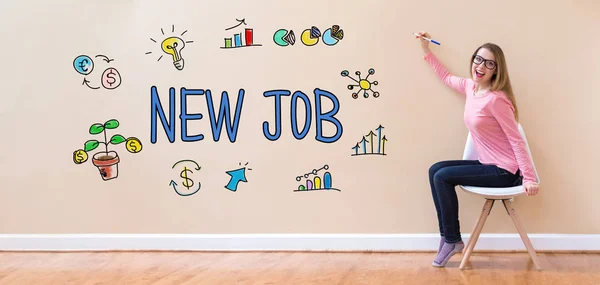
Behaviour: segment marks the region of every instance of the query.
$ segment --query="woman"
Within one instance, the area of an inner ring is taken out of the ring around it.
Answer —
[[[523,185],[527,195],[536,195],[539,189],[525,143],[520,134],[518,127],[518,113],[507,70],[506,62],[503,51],[495,44],[487,43],[476,49],[471,59],[470,78],[461,78],[450,74],[444,66],[429,49],[429,42],[421,37],[431,38],[427,32],[420,32],[416,36],[420,41],[425,54],[424,58],[444,84],[466,96],[464,115],[464,121],[473,138],[474,145],[479,156],[477,160],[448,160],[435,163],[429,170],[429,178],[433,198],[436,209],[441,237],[438,253],[432,265],[438,267],[443,267],[454,254],[463,250],[464,244],[461,238],[458,216],[458,203],[455,186],[460,185],[491,187],[509,187]]]

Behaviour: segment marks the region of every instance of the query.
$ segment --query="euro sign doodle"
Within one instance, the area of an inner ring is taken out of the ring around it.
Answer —
[[[91,73],[92,72],[94,67],[94,63],[92,59],[89,56],[85,55],[81,55],[77,57],[76,57],[73,62],[73,66],[77,72],[83,75],[87,75]]]
[[[178,195],[183,196],[189,196],[193,195],[199,191],[201,187],[201,183],[195,178],[190,177],[196,173],[202,168],[195,161],[191,160],[182,160],[175,163],[172,167],[174,170],[179,164],[179,167],[183,166],[183,170],[179,171],[179,176],[182,180],[181,185],[188,190],[178,188],[178,184],[175,180],[171,180],[169,184]],[[193,187],[196,183],[198,186]]]
[[[89,63],[88,59],[85,59],[81,60],[79,64],[79,68],[84,72],[87,72],[88,70],[87,66],[88,66],[90,62]]]

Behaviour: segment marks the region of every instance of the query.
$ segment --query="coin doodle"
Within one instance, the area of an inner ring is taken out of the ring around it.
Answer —
[[[137,153],[141,151],[142,149],[142,145],[139,139],[138,139],[134,137],[131,137],[127,139],[126,145],[126,149],[131,153]]]
[[[94,62],[93,61],[89,56],[85,55],[81,55],[77,57],[76,57],[74,61],[73,60],[73,65],[76,71],[82,75],[86,75],[90,74],[93,70],[94,66]]]
[[[73,159],[74,163],[79,164],[83,163],[83,162],[87,161],[88,157],[87,153],[84,150],[80,149],[73,152]]]
[[[114,89],[121,85],[121,77],[119,73],[115,68],[111,67],[105,70],[102,75],[102,86],[107,89]]]

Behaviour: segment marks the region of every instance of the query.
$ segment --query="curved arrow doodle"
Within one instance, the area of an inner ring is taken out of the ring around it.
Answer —
[[[178,195],[183,196],[189,196],[193,195],[199,191],[201,187],[201,184],[198,180],[198,188],[192,192],[187,194],[180,193],[177,188],[177,183],[173,180],[171,180],[169,184],[169,186],[172,186],[174,190]]]
[[[177,164],[184,162],[190,162],[196,165],[195,171],[196,170],[200,170],[201,168],[198,164],[198,163],[192,160],[191,160],[185,159],[187,160],[181,160],[175,163],[172,167],[173,170]]]
[[[110,61],[114,61],[114,59],[109,59],[107,56],[103,55],[96,55],[95,58],[100,57],[102,57],[104,61],[107,61],[105,62],[110,63]]]
[[[236,25],[226,29],[224,30],[229,30],[239,26],[242,24],[247,25],[245,21],[245,18],[241,20],[240,20],[236,18],[236,21],[240,23]]]
[[[82,84],[82,85],[86,85],[88,87],[92,89],[98,89],[101,87],[93,87],[88,84],[90,81],[88,81],[85,77]]]

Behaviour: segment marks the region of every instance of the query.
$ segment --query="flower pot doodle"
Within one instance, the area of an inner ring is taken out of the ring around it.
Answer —
[[[113,179],[118,177],[118,169],[119,157],[117,153],[111,150],[108,154],[104,152],[100,152],[96,153],[93,157],[93,163],[99,170],[103,180],[108,180]]]
[[[108,144],[117,145],[125,142],[125,148],[131,153],[139,153],[142,149],[142,145],[139,139],[132,137],[126,138],[119,134],[114,134],[108,141],[106,130],[115,129],[119,127],[119,123],[116,119],[112,119],[105,122],[104,124],[98,123],[93,124],[89,129],[89,134],[94,135],[104,134],[104,141],[96,140],[94,139],[86,141],[83,149],[79,149],[73,152],[73,160],[75,164],[82,164],[88,160],[88,152],[95,150],[100,144],[104,144],[104,150],[96,153],[92,156],[92,162],[94,166],[96,166],[100,174],[101,178],[105,181],[114,179],[118,177],[118,165],[120,161],[120,157],[116,151],[109,151]]]

